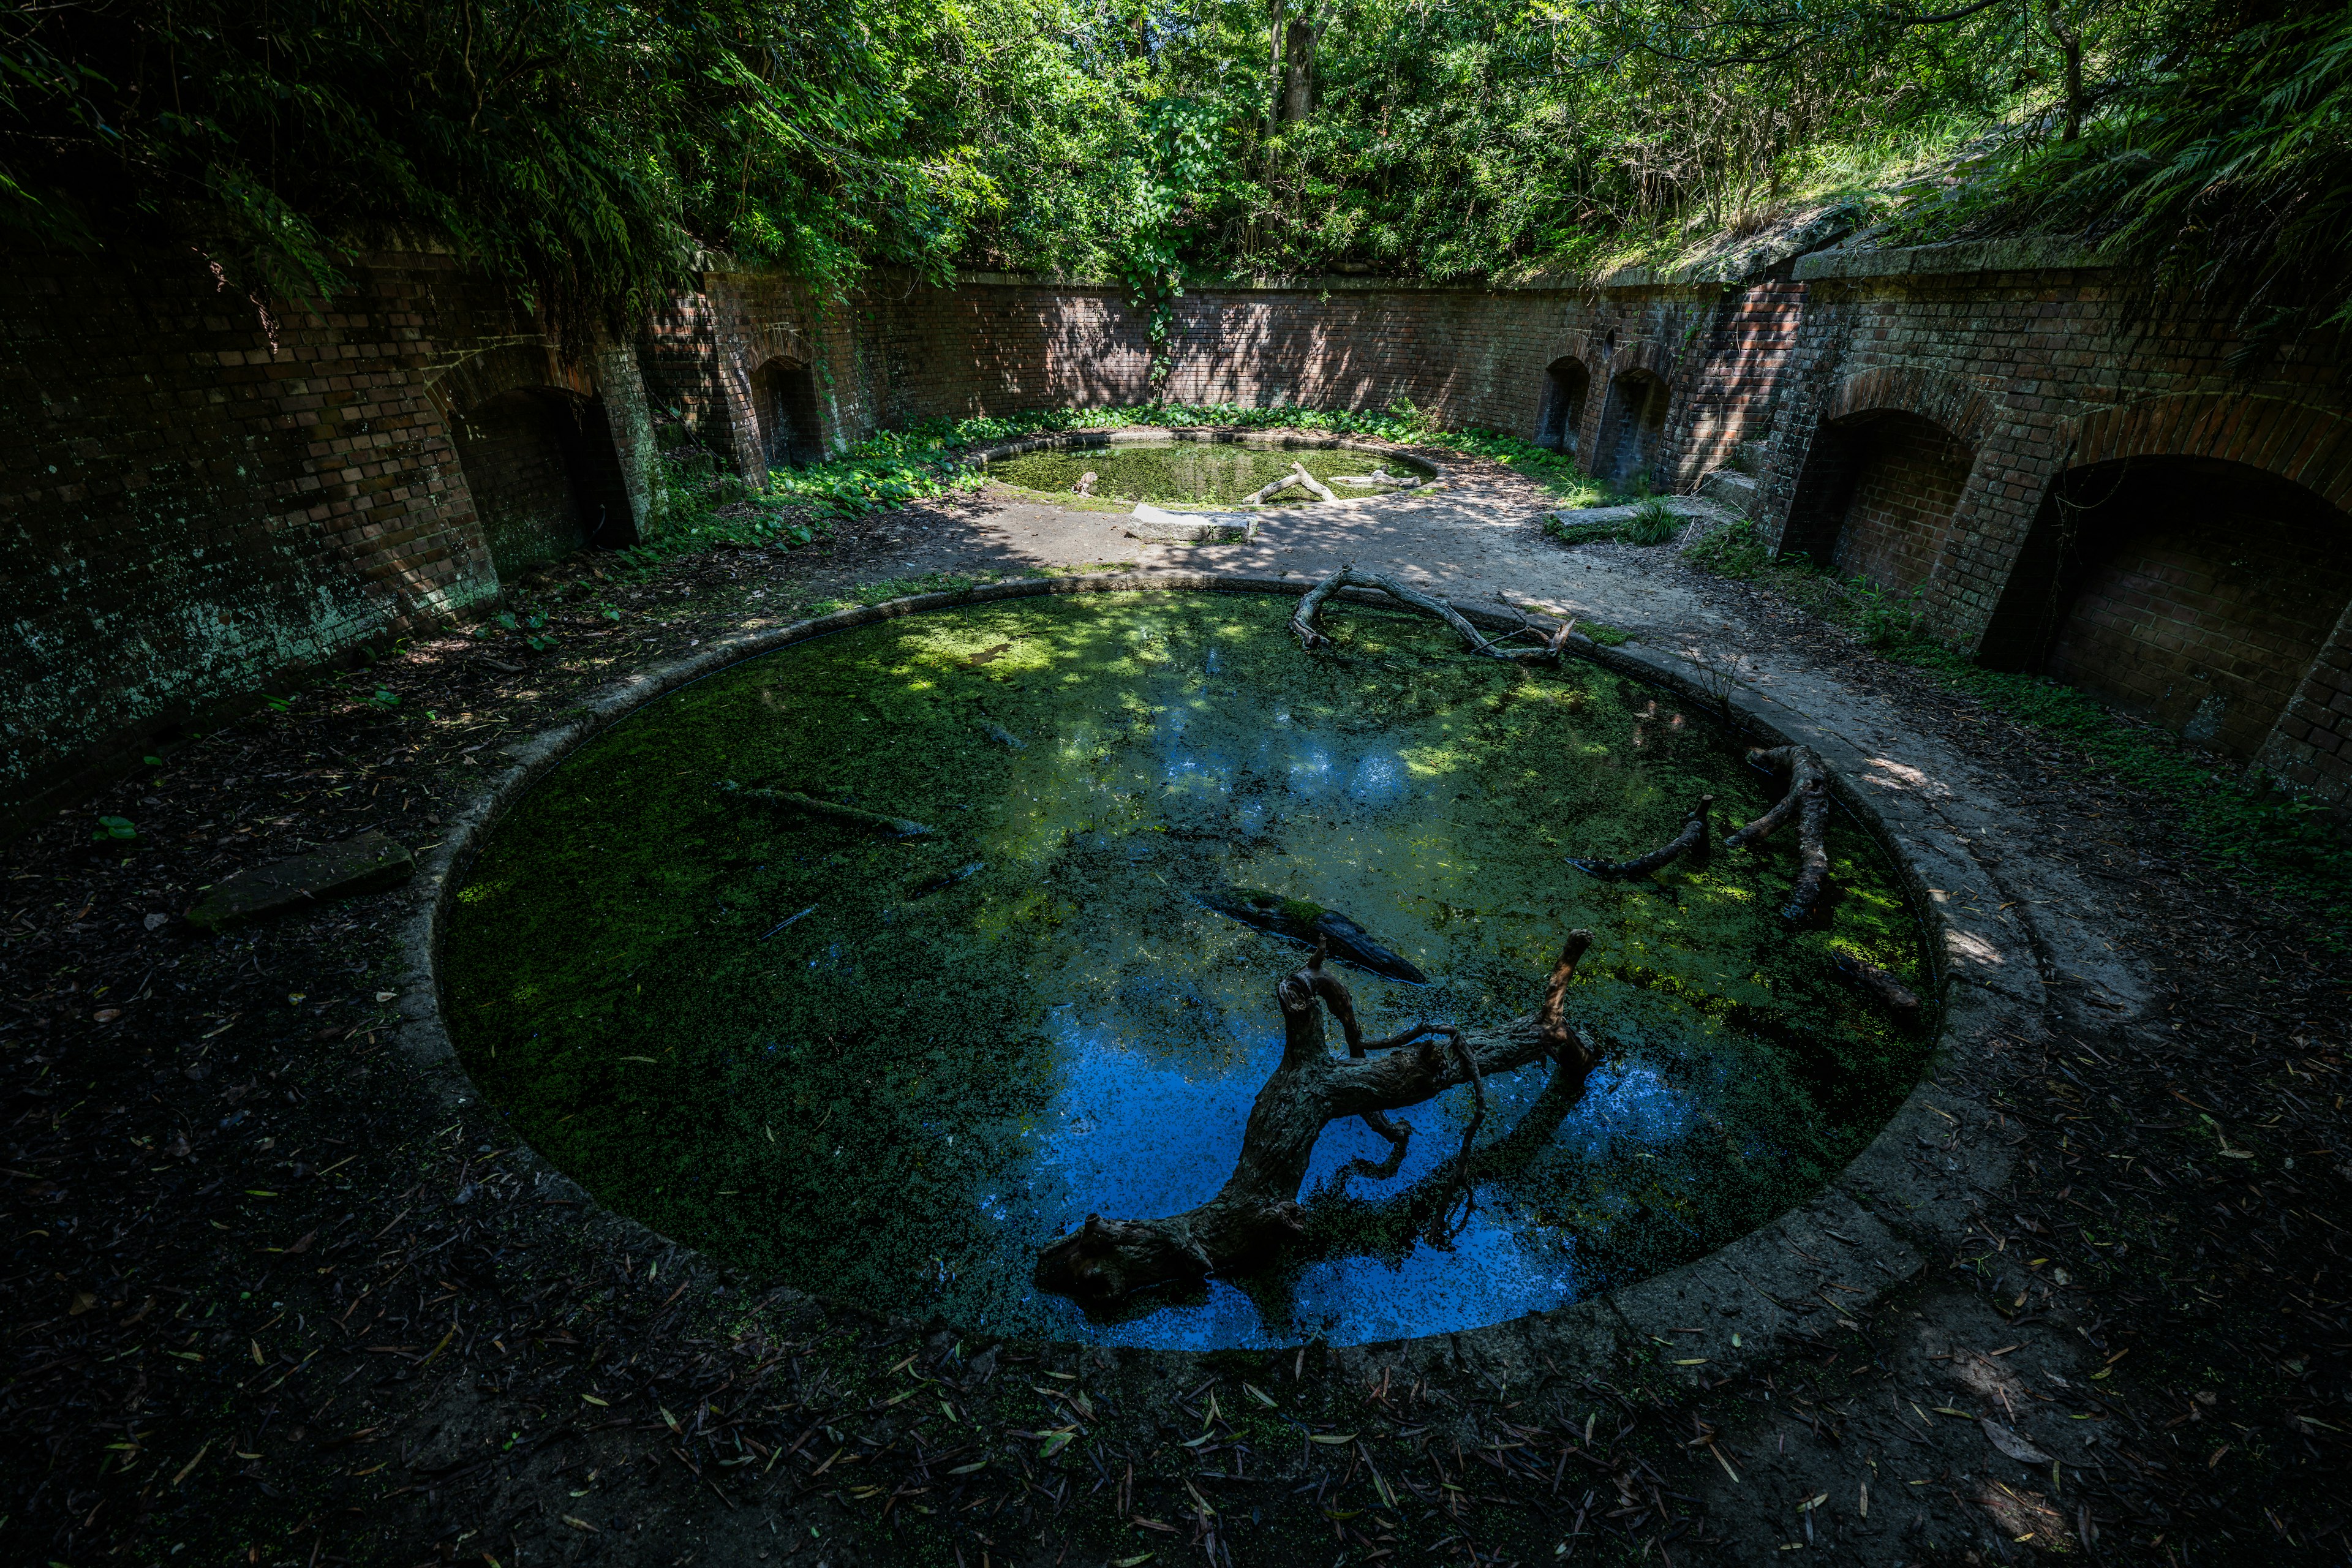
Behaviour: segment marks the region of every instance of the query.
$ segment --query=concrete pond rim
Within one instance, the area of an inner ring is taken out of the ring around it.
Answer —
[[[1948,911],[2000,895],[1988,874],[1965,857],[1942,856],[1933,888],[1914,859],[1939,826],[1925,795],[1883,782],[1885,772],[1835,733],[1764,698],[1713,679],[1703,663],[1601,647],[1575,636],[1570,648],[1578,658],[1683,697],[1759,744],[1811,744],[1832,767],[1841,805],[1885,849],[1916,911],[1943,1024],[1928,1071],[1861,1152],[1807,1203],[1693,1262],[1577,1301],[1470,1330],[1328,1348],[1338,1366],[1383,1364],[1417,1376],[1459,1372],[1497,1390],[1608,1374],[1645,1361],[1688,1387],[1769,1363],[1785,1342],[1836,1324],[1859,1329],[1882,1297],[1921,1274],[1937,1246],[1959,1238],[1982,1201],[2006,1180],[2013,1159],[1985,1103],[1937,1083],[1938,1067],[1972,1042],[2037,1029],[2043,1006],[2039,976],[1954,922]],[[447,821],[442,841],[421,852],[399,938],[405,972],[398,1038],[424,1089],[455,1109],[484,1100],[460,1064],[441,1014],[440,947],[450,906],[477,850],[512,805],[582,745],[656,699],[740,662],[828,634],[967,605],[1075,593],[1209,592],[1303,595],[1311,579],[1170,571],[1023,579],[897,599],[743,634],[620,680],[582,701],[568,718],[507,746],[500,770]],[[601,1204],[525,1142],[507,1158],[543,1198],[574,1206],[587,1226],[633,1251],[649,1247],[771,1304],[801,1301],[908,1329],[960,1326],[892,1316],[738,1273]],[[1058,1352],[1160,1363],[1171,1377],[1232,1355],[1288,1355],[1289,1346],[1271,1352],[1113,1347],[1052,1342]],[[1475,605],[1456,605],[1472,624],[1500,632],[1521,623]],[[1339,597],[1378,607],[1401,607],[1375,591],[1343,589]],[[1812,1279],[1826,1267],[1841,1276],[1832,1299]],[[966,1331],[966,1342],[993,1342],[1006,1336]]]

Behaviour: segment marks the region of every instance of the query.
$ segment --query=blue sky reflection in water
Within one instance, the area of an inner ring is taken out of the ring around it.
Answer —
[[[1843,950],[1917,978],[1917,934],[1876,848],[1843,824],[1832,839],[1839,889],[1827,930],[1790,933],[1772,918],[1793,868],[1785,847],[1674,868],[1640,886],[1596,883],[1563,864],[1570,852],[1623,856],[1664,840],[1701,788],[1742,820],[1775,792],[1723,738],[1658,694],[1589,666],[1526,672],[1464,657],[1439,627],[1352,609],[1334,612],[1338,655],[1310,661],[1280,631],[1290,602],[1242,596],[1119,595],[979,606],[862,629],[748,662],[656,703],[583,750],[499,825],[459,896],[447,946],[452,1027],[470,1071],[521,1133],[607,1203],[742,1268],[877,1308],[1056,1337],[1198,1346],[1376,1340],[1475,1326],[1558,1304],[1694,1258],[1801,1201],[1867,1140],[1917,1076],[1925,1042],[1896,1035],[1830,973]],[[1328,1128],[1314,1154],[1302,1256],[1265,1276],[1146,1299],[1102,1323],[1029,1283],[1034,1247],[1084,1217],[1166,1215],[1209,1197],[1231,1172],[1250,1104],[1279,1054],[1273,984],[1304,950],[1203,908],[1199,893],[1236,884],[1340,910],[1433,978],[1427,988],[1345,972],[1373,1033],[1419,1018],[1491,1026],[1531,1009],[1561,931],[1583,924],[1597,934],[1568,1005],[1605,1060],[1573,1104],[1535,1067],[1489,1081],[1474,1219],[1446,1250],[1426,1238],[1472,1108],[1469,1089],[1401,1113],[1415,1133],[1395,1173],[1364,1174],[1389,1149],[1357,1121]],[[772,784],[932,823],[935,835],[900,842],[723,795],[724,780]]]

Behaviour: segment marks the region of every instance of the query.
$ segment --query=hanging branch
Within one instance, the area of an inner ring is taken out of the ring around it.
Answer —
[[[1579,1091],[1596,1059],[1593,1050],[1562,1016],[1565,991],[1592,938],[1581,930],[1569,932],[1537,1014],[1496,1030],[1464,1030],[1417,1023],[1383,1039],[1364,1039],[1346,984],[1324,968],[1322,952],[1275,988],[1286,1035],[1282,1060],[1253,1102],[1234,1172],[1214,1197],[1182,1214],[1158,1219],[1110,1221],[1091,1214],[1079,1229],[1040,1248],[1034,1283],[1099,1310],[1153,1286],[1245,1271],[1272,1260],[1302,1232],[1302,1211],[1297,1200],[1316,1142],[1328,1123],[1355,1115],[1396,1145],[1410,1135],[1410,1126],[1388,1123],[1382,1112],[1420,1104],[1461,1085],[1547,1058],[1555,1062],[1555,1085]],[[1337,1059],[1327,1050],[1325,1008],[1344,1031],[1349,1057]],[[1466,1146],[1460,1180],[1467,1181]]]
[[[1687,855],[1695,864],[1706,864],[1710,853],[1710,813],[1716,796],[1703,794],[1688,813],[1681,832],[1665,845],[1636,858],[1615,863],[1569,857],[1569,864],[1603,880],[1645,876],[1662,868],[1678,858]]]

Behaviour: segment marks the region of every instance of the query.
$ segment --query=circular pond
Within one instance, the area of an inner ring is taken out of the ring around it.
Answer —
[[[640,709],[549,773],[488,834],[444,926],[444,1013],[468,1072],[521,1135],[610,1206],[743,1269],[875,1309],[1041,1336],[1193,1347],[1383,1340],[1493,1323],[1694,1259],[1800,1203],[1853,1156],[1905,1097],[1927,1061],[1927,1035],[1895,1030],[1835,976],[1836,954],[1862,955],[1919,985],[1921,942],[1894,868],[1858,826],[1832,822],[1833,894],[1818,930],[1779,923],[1795,856],[1778,843],[1624,883],[1591,879],[1568,856],[1627,857],[1669,839],[1702,790],[1727,822],[1755,815],[1778,793],[1727,737],[1662,693],[1583,663],[1528,671],[1466,656],[1435,624],[1343,605],[1326,613],[1337,649],[1309,659],[1283,631],[1294,600],[1253,595],[1109,593],[971,605],[845,631],[748,660]],[[1473,1107],[1468,1088],[1401,1114],[1415,1130],[1400,1167],[1361,1121],[1333,1122],[1316,1144],[1296,1254],[1267,1274],[1145,1295],[1106,1321],[1032,1284],[1035,1250],[1091,1213],[1128,1219],[1173,1215],[1208,1198],[1234,1168],[1248,1109],[1282,1050],[1274,985],[1305,950],[1223,912],[1240,887],[1339,910],[1428,979],[1423,985],[1343,969],[1370,1033],[1423,1019],[1489,1026],[1531,1011],[1565,929],[1595,932],[1566,1010],[1603,1055],[1580,1097],[1553,1090],[1541,1065],[1489,1079],[1470,1220],[1442,1247],[1430,1239]],[[927,826],[911,837],[789,801],[785,793]]]
[[[1181,434],[1134,438],[1055,437],[1011,444],[982,458],[989,476],[1024,489],[1054,494],[1072,493],[1089,472],[1097,477],[1086,493],[1109,500],[1226,506],[1243,503],[1290,473],[1295,463],[1342,500],[1396,493],[1397,487],[1372,479],[1375,475],[1412,480],[1416,489],[1436,477],[1433,467],[1391,451],[1292,437],[1247,439],[1231,436],[1205,438]],[[1266,499],[1276,506],[1322,502],[1322,496],[1296,485]]]

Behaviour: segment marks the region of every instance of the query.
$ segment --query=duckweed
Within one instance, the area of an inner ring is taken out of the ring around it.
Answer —
[[[1526,672],[1464,656],[1440,626],[1351,608],[1328,616],[1338,649],[1309,660],[1283,632],[1286,598],[1125,593],[966,606],[844,633],[750,660],[651,704],[580,750],[496,826],[460,891],[446,940],[446,1011],[466,1067],[518,1131],[611,1206],[741,1269],[873,1308],[1010,1332],[1201,1347],[1286,1342],[1314,1332],[1344,1343],[1473,1326],[1570,1300],[1693,1259],[1804,1200],[1869,1140],[1924,1068],[1927,1037],[1896,1031],[1832,973],[1835,952],[1861,954],[1926,990],[1916,918],[1874,841],[1841,817],[1831,834],[1835,891],[1824,929],[1790,932],[1774,916],[1793,877],[1791,847],[1775,843],[1624,884],[1593,881],[1563,863],[1569,854],[1624,858],[1665,840],[1703,790],[1727,822],[1759,812],[1777,791],[1724,735],[1667,697],[1587,664]],[[1085,1216],[1170,1214],[1205,1199],[1230,1173],[1249,1105],[1280,1050],[1273,986],[1303,950],[1202,907],[1194,893],[1235,883],[1341,911],[1433,977],[1427,988],[1349,973],[1367,1028],[1384,1033],[1415,1018],[1492,1025],[1529,1009],[1566,928],[1597,932],[1569,1007],[1607,1059],[1573,1103],[1536,1067],[1489,1081],[1472,1223],[1444,1249],[1427,1239],[1470,1109],[1468,1089],[1402,1114],[1416,1131],[1392,1173],[1374,1166],[1390,1146],[1356,1122],[1327,1130],[1309,1180],[1307,1242],[1285,1268],[1093,1321],[1029,1283],[1034,1247]],[[926,822],[933,833],[904,840],[722,792],[730,778]]]

